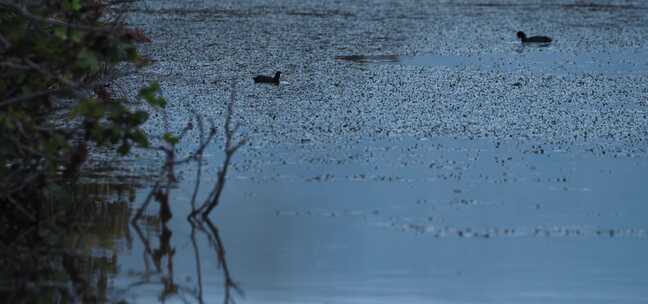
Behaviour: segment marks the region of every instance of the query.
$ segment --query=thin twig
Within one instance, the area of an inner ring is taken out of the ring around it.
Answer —
[[[203,154],[201,149],[200,153],[197,153],[195,159],[197,163],[197,168],[196,179],[194,187],[194,190],[192,194],[191,202],[192,212],[196,211],[195,210],[195,205],[196,199],[200,184],[202,169],[202,160]],[[204,127],[202,119],[198,114],[194,112],[194,115],[196,119],[196,123],[198,124],[199,138],[201,145],[205,143],[204,136]]]
[[[28,59],[24,59],[28,66],[36,70],[42,74],[50,78],[53,78],[57,80],[65,85],[69,87],[77,87],[81,85],[79,84],[64,78],[59,75],[54,75],[31,60],[27,58]]]
[[[192,224],[191,239],[194,251],[196,263],[197,280],[198,286],[198,291],[197,298],[200,304],[204,303],[203,296],[202,271],[201,260],[199,249],[197,244],[195,231],[197,230],[196,224],[189,219],[189,222]]]
[[[160,183],[159,179],[155,184],[152,189],[147,196],[143,204],[138,209],[135,215],[131,221],[132,224],[135,224],[138,219],[142,216],[143,212],[151,201],[152,197],[159,187]]]
[[[144,246],[144,259],[145,265],[147,268],[147,276],[148,274],[148,261],[147,257],[149,257],[152,261],[153,252],[150,245],[150,241],[145,237],[144,236],[137,222],[131,222],[131,224],[135,230],[140,240]],[[156,263],[153,263],[156,268],[157,273],[158,272],[162,271],[161,270]]]
[[[239,295],[243,296],[244,294],[242,290],[239,286],[233,279],[229,271],[223,242],[219,234],[218,230],[216,226],[208,217],[203,220],[206,222],[211,234],[209,234],[212,241],[212,244],[217,253],[218,264],[223,270],[225,280],[224,285],[225,293],[224,300],[224,304],[227,304],[235,302],[231,296],[231,290],[234,289]]]
[[[0,108],[3,107],[14,104],[45,96],[58,94],[70,91],[77,88],[72,88],[66,87],[64,88],[60,88],[52,89],[41,91],[26,95],[23,95],[7,99],[1,102],[0,103]]]
[[[32,223],[35,222],[36,222],[36,217],[32,214],[30,213],[26,210],[17,202],[10,196],[7,196],[3,198],[5,198],[7,199],[9,203],[11,203],[14,207],[15,208],[28,218]]]
[[[11,48],[12,44],[1,34],[0,35],[0,43],[2,43],[2,48]]]

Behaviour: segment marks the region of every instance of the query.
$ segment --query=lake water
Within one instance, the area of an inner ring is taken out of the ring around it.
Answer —
[[[117,79],[126,88],[136,87],[146,79],[159,80],[170,103],[166,113],[155,116],[147,126],[150,131],[180,130],[196,111],[220,128],[233,82],[236,94],[234,120],[249,143],[235,155],[220,204],[200,228],[186,221],[197,174],[194,165],[179,169],[180,181],[170,193],[172,219],[161,217],[157,203],[147,209],[145,218],[134,225],[127,223],[150,189],[123,176],[150,175],[160,157],[138,152],[152,161],[123,162],[116,172],[100,174],[113,182],[96,191],[109,201],[100,208],[114,219],[111,223],[88,223],[73,245],[94,283],[107,300],[140,303],[224,302],[226,278],[217,249],[225,249],[227,270],[244,294],[229,290],[238,303],[648,303],[648,153],[648,7],[642,1],[595,1],[595,5],[569,1],[471,2],[417,1],[242,1],[141,1],[131,11],[130,24],[144,29],[154,42],[141,48],[157,61],[139,73]],[[198,197],[206,198],[223,157],[219,144],[208,149]],[[554,37],[554,43],[546,47],[523,46],[514,38],[517,30]],[[253,84],[253,75],[274,73],[282,70],[281,86]],[[198,134],[192,130],[179,145],[181,155],[198,147]]]

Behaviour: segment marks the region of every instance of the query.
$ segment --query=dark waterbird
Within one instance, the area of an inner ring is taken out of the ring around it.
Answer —
[[[257,76],[253,78],[255,83],[267,83],[277,85],[279,85],[279,81],[281,72],[277,71],[273,77],[262,75]]]
[[[516,35],[522,42],[523,43],[548,43],[552,42],[552,38],[545,36],[537,36],[527,37],[525,33],[521,31],[518,31]]]

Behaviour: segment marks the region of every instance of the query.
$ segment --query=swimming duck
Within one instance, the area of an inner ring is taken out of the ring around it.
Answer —
[[[537,36],[527,37],[525,33],[521,31],[518,31],[516,35],[522,42],[523,43],[548,43],[552,42],[552,38],[545,36]]]
[[[257,76],[253,78],[255,83],[267,83],[277,85],[279,85],[279,80],[281,72],[277,71],[273,77],[262,75]]]

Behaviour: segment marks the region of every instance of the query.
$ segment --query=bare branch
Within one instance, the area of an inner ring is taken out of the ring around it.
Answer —
[[[28,218],[30,221],[34,222],[36,221],[36,217],[32,214],[30,213],[26,210],[17,202],[10,196],[6,196],[6,198],[14,207],[15,208]]]
[[[217,180],[208,197],[201,207],[198,209],[193,211],[190,216],[196,216],[199,212],[203,218],[207,218],[209,214],[218,204],[225,184],[227,172],[231,162],[231,159],[238,149],[246,143],[245,139],[241,140],[237,143],[233,143],[233,138],[238,127],[232,128],[232,118],[236,96],[235,91],[236,93],[235,83],[233,82],[232,84],[230,97],[227,109],[225,120],[225,158],[221,167],[218,171]]]
[[[46,76],[57,80],[65,85],[69,87],[76,87],[80,86],[79,84],[64,78],[59,75],[54,75],[48,71],[49,70],[43,68],[29,59],[24,59],[28,66]]]
[[[148,206],[148,205],[151,201],[155,192],[156,192],[160,185],[160,181],[158,180],[153,187],[153,188],[149,193],[146,198],[144,202],[137,211],[135,215],[131,221],[132,224],[135,225],[137,220],[142,216],[143,212]]]
[[[0,107],[3,107],[22,102],[27,101],[41,97],[45,96],[58,94],[62,93],[67,92],[75,88],[57,88],[55,89],[51,89],[30,94],[26,95],[18,96],[0,102]]]
[[[202,171],[202,158],[203,156],[202,149],[199,149],[198,153],[195,154],[195,159],[197,163],[197,168],[196,179],[194,189],[191,200],[192,212],[196,211],[195,210],[195,203],[200,184],[201,177]],[[204,126],[202,118],[194,111],[192,111],[198,125],[199,135],[199,140],[201,144],[206,146],[206,142],[204,138]],[[206,141],[209,142],[210,140]]]

